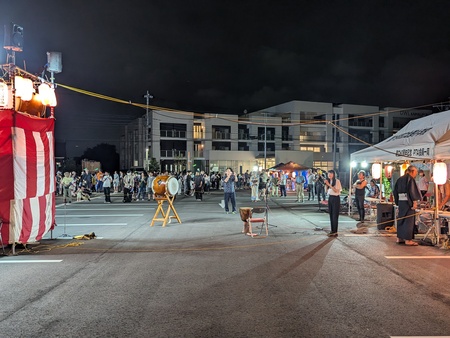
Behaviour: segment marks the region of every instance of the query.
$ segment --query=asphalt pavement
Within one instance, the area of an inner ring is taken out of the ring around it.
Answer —
[[[339,217],[339,238],[328,238],[325,233],[329,230],[329,216],[316,201],[296,202],[292,192],[286,197],[273,197],[268,200],[269,235],[257,227],[254,238],[241,233],[243,224],[239,214],[226,214],[219,204],[223,198],[222,191],[214,191],[199,202],[193,197],[177,196],[174,205],[181,222],[174,218],[163,228],[161,220],[150,226],[157,207],[157,202],[138,201],[123,204],[121,194],[112,194],[112,204],[106,204],[101,194],[95,195],[92,200],[67,204],[57,199],[57,227],[38,243],[17,249],[17,256],[0,257],[0,336],[17,337],[343,337],[445,336],[450,334],[448,315],[450,308],[450,294],[448,290],[450,271],[449,251],[433,247],[409,247],[395,244],[395,234],[379,231],[374,223],[369,223],[368,234],[353,234],[357,222],[346,214]],[[237,191],[237,207],[265,207],[265,201],[250,202],[250,191]],[[76,240],[71,237],[95,232],[96,239]]]

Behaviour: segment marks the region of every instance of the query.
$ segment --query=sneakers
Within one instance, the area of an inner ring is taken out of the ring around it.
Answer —
[[[236,214],[236,211],[233,211],[232,214]]]
[[[331,232],[326,235],[329,237],[337,237],[338,235],[338,233],[336,232],[333,233]]]

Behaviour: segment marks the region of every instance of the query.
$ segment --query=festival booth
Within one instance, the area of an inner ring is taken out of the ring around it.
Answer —
[[[444,184],[448,176],[446,171],[441,175],[437,175],[436,167],[442,166],[442,162],[450,159],[450,111],[445,111],[411,121],[394,135],[375,145],[361,150],[350,155],[351,162],[364,162],[380,164],[380,173],[382,170],[382,166],[388,163],[401,163],[403,164],[416,162],[425,163],[423,162],[434,163],[434,184]],[[439,217],[445,217],[444,213],[435,212],[435,220],[437,223]],[[350,168],[350,179],[352,176],[352,171]]]
[[[21,113],[10,109],[0,111],[0,216],[2,220],[1,235],[3,244],[27,243],[40,240],[55,225],[55,193],[54,130],[54,118],[41,118]]]

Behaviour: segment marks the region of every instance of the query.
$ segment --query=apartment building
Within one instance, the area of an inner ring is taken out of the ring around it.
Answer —
[[[201,169],[207,171],[222,171],[227,167],[232,167],[238,172],[252,171],[254,167],[269,168],[277,163],[292,161],[311,167],[326,169],[337,168],[342,174],[348,172],[350,153],[379,142],[393,134],[412,119],[431,114],[431,110],[408,110],[397,108],[383,108],[372,106],[301,101],[292,101],[243,115],[221,114],[197,114],[185,112],[170,112],[154,110],[127,125],[121,139],[120,154],[121,168],[147,168],[151,157],[160,163],[162,170],[177,171]]]

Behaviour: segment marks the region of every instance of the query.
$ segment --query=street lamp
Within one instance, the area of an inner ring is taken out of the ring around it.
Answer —
[[[264,116],[264,170],[268,169],[267,168],[267,116],[268,112],[262,112],[262,113]]]
[[[146,155],[147,171],[149,167],[148,159],[148,155],[150,148],[151,145],[152,147],[151,141],[151,137],[149,137],[149,124],[150,126],[149,117],[149,103],[150,99],[153,99],[153,97],[149,92],[147,89],[145,96],[144,94],[144,98],[146,98],[146,124],[145,131],[146,151]]]

